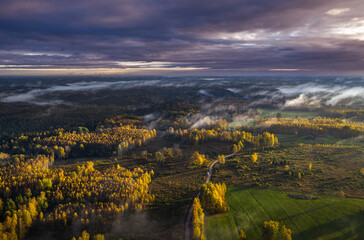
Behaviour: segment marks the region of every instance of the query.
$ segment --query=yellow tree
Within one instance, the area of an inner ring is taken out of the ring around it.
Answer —
[[[225,164],[225,156],[223,155],[218,155],[217,160],[218,158],[219,163],[224,164]]]
[[[256,153],[255,153],[251,155],[251,159],[253,163],[257,163],[256,162],[258,158],[258,154]]]
[[[246,240],[247,239],[246,236],[245,232],[241,229],[239,232],[239,240]]]
[[[201,190],[201,203],[203,207],[213,213],[215,213],[226,212],[228,209],[226,200],[225,196],[226,192],[226,186],[223,182],[222,184],[218,183],[215,184],[210,182],[207,185],[203,183]]]
[[[207,161],[206,157],[204,156],[206,155],[199,154],[197,151],[191,156],[192,164],[193,165],[200,167],[204,165]]]
[[[270,221],[268,222],[264,222],[263,229],[263,235],[262,239],[265,240],[275,240],[278,238],[276,238],[278,234],[279,230],[279,222],[275,221]]]
[[[282,225],[279,232],[279,239],[282,240],[292,240],[291,234],[292,234],[291,230],[285,227],[285,225]]]
[[[235,143],[233,146],[233,152],[237,152],[239,150],[237,145]]]
[[[201,206],[200,202],[198,198],[196,198],[194,199],[193,208],[192,219],[193,235],[193,239],[196,240],[201,240],[205,239],[204,232],[204,215],[203,210]]]
[[[90,239],[90,235],[84,230],[82,233],[82,235],[77,239],[80,240],[89,240]]]
[[[159,151],[158,151],[155,153],[155,157],[156,161],[161,163],[165,161],[165,157],[164,154]]]
[[[105,239],[103,234],[96,234],[98,235],[94,235],[93,239],[96,240],[104,240]]]

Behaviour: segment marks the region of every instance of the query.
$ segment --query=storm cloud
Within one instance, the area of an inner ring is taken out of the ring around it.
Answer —
[[[209,74],[274,73],[290,72],[299,73],[326,73],[363,74],[364,64],[364,2],[360,0],[339,1],[335,0],[289,0],[229,0],[225,1],[209,0],[196,1],[186,0],[169,1],[165,0],[86,0],[75,1],[37,0],[32,1],[20,0],[3,0],[0,4],[0,74],[59,73],[84,74],[103,73],[162,73],[167,71]]]

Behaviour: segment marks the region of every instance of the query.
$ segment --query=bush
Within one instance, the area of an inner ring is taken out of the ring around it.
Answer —
[[[206,164],[207,163],[207,159],[206,159],[205,155],[200,154],[196,151],[191,157],[192,163],[192,165],[200,167]]]
[[[265,240],[292,240],[291,235],[291,230],[285,227],[285,225],[280,225],[280,223],[276,221],[272,221],[272,220],[268,222],[264,222],[263,229],[263,234],[262,239]]]

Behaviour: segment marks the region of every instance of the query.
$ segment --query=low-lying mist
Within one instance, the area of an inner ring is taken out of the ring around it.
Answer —
[[[269,105],[273,104],[277,107],[282,108],[298,108],[303,107],[316,108],[326,106],[344,105],[347,106],[362,106],[364,101],[364,80],[359,78],[323,78],[319,79],[315,78],[307,78],[299,79],[255,77],[251,78],[222,77],[218,78],[167,78],[163,77],[150,79],[146,77],[141,79],[130,79],[126,78],[105,80],[103,77],[99,82],[94,77],[90,82],[83,79],[68,81],[65,79],[63,83],[59,81],[54,84],[48,82],[45,84],[40,81],[36,81],[36,84],[29,84],[14,88],[11,84],[7,86],[3,84],[0,90],[0,101],[5,103],[20,102],[24,102],[36,104],[70,104],[73,102],[65,97],[67,94],[80,92],[97,95],[101,90],[104,97],[110,90],[114,95],[121,91],[125,94],[123,90],[142,89],[150,90],[155,89],[169,93],[178,92],[182,89],[188,89],[190,94],[184,96],[186,101],[192,97],[198,98],[199,102],[204,104],[226,99],[233,99],[244,101],[244,104],[249,107],[257,107],[268,104]]]

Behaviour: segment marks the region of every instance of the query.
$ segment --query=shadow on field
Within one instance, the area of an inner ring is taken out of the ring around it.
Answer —
[[[313,208],[309,210],[303,210],[303,208],[301,213],[296,213],[298,214],[291,215],[285,218],[282,218],[281,221],[287,220],[290,219],[304,215],[308,215],[310,213],[317,212],[315,211],[321,210],[325,208],[328,208],[329,206],[338,205],[337,203],[328,203],[330,204],[325,204],[315,208]],[[316,201],[314,200],[299,200],[302,201]]]
[[[364,239],[364,212],[358,212],[358,213],[346,216],[314,228],[309,229],[305,231],[293,235],[292,239],[328,239],[332,240],[355,239]],[[337,229],[342,229],[341,231]]]

